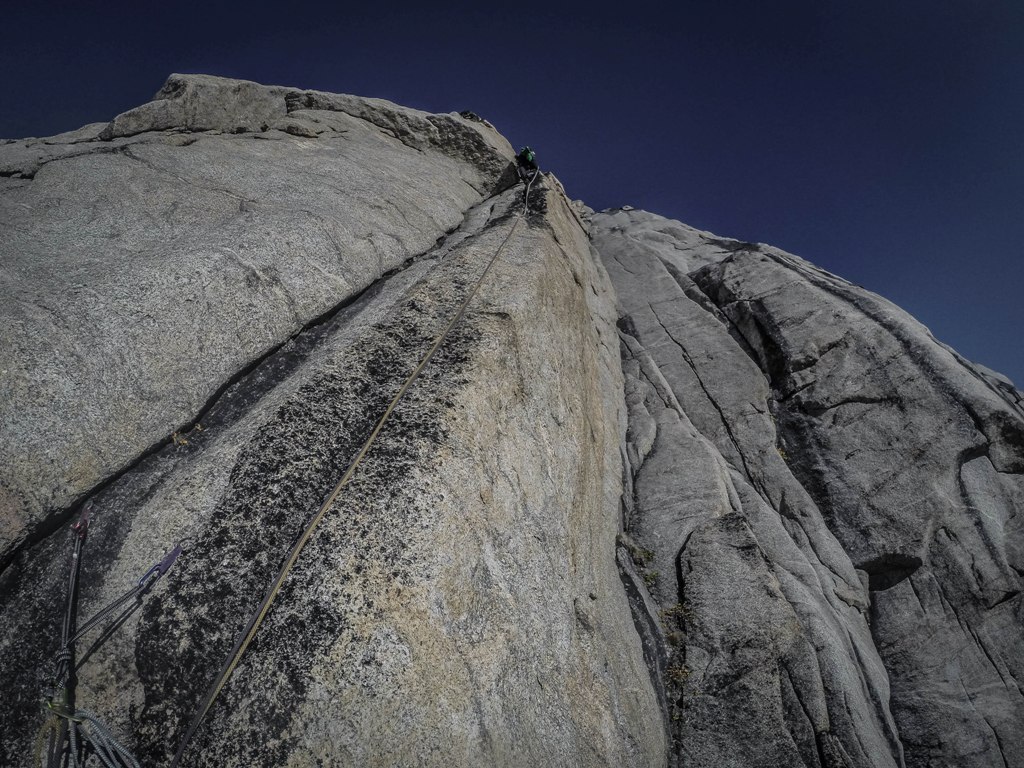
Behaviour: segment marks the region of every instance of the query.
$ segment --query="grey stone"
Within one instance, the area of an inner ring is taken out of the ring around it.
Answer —
[[[235,374],[287,340],[305,324],[434,245],[437,239],[458,226],[466,209],[498,186],[513,150],[492,128],[451,115],[431,116],[375,100],[346,97],[342,110],[301,109],[289,116],[288,98],[322,100],[323,95],[212,77],[174,75],[152,103],[120,116],[101,132],[92,127],[55,139],[0,146],[0,166],[11,178],[0,179],[0,289],[5,299],[0,312],[0,562],[6,561],[27,536],[52,529],[52,521],[99,483],[194,422],[196,414]],[[287,129],[264,142],[233,131],[254,129],[271,120]],[[373,122],[403,125],[405,144]]]
[[[0,142],[0,540],[0,765],[28,765],[54,667],[70,543],[67,527],[84,498],[97,504],[82,564],[80,619],[125,591],[179,540],[184,549],[174,568],[80,668],[77,703],[96,712],[147,766],[167,765],[215,673],[288,552],[407,377],[468,297],[468,310],[407,393],[302,553],[257,635],[200,729],[183,765],[863,767],[1023,766],[1024,404],[1007,378],[967,361],[890,303],[773,247],[727,239],[629,207],[597,214],[545,174],[525,201],[515,183],[511,146],[476,113],[433,115],[378,100],[195,75],[173,75],[154,100],[111,121],[56,137]]]
[[[1018,685],[1022,616],[1021,582],[1024,428],[1019,394],[1008,380],[965,361],[894,305],[775,248],[721,238],[642,211],[625,208],[592,216],[591,235],[618,292],[629,420],[624,435],[632,497],[627,500],[627,531],[658,569],[652,588],[668,643],[668,684],[675,753],[681,765],[1024,766],[1024,703]]]
[[[484,200],[460,176],[491,184],[479,169],[432,150],[414,151],[364,120],[333,110],[322,121],[348,130],[347,138],[302,138],[271,130],[254,137],[206,135],[183,147],[164,143],[163,133],[133,146],[118,171],[128,184],[90,209],[101,228],[116,225],[104,208],[147,188],[167,196],[150,243],[141,226],[115,239],[126,252],[86,245],[50,273],[55,296],[77,284],[81,299],[121,311],[152,312],[156,296],[194,297],[206,312],[175,332],[197,347],[215,391],[209,403],[187,401],[196,425],[120,471],[113,462],[93,472],[95,518],[85,547],[79,616],[85,617],[130,585],[178,540],[185,548],[176,565],[134,615],[81,667],[77,694],[147,766],[166,765],[247,615],[254,609],[295,537],[330,490],[388,402],[472,288],[498,247],[516,229],[462,320],[400,404],[357,473],[312,537],[263,626],[193,743],[184,765],[494,766],[663,766],[668,752],[664,723],[614,558],[622,484],[618,427],[624,420],[613,292],[560,186],[551,178],[532,194],[530,217],[518,222],[522,187]],[[0,576],[0,689],[0,764],[26,766],[42,716],[38,701],[52,671],[70,541],[63,530],[23,546]],[[170,333],[158,345],[111,324],[93,329],[65,302],[52,306],[60,324],[38,326],[39,347],[63,345],[110,383],[89,400],[110,433],[161,434],[139,426],[143,406],[123,406],[149,365],[164,382],[181,352]],[[39,170],[29,190],[101,180],[109,154]],[[51,395],[25,423],[52,440],[69,408]],[[263,307],[285,291],[292,298],[322,292],[323,298],[294,300],[282,321]],[[308,231],[312,222],[337,238],[327,259]],[[362,227],[402,239],[361,246]],[[254,344],[277,322],[291,338]],[[198,276],[164,282],[156,276],[177,268]],[[100,285],[78,274],[93,261],[92,277],[118,271]],[[168,228],[176,216],[196,230],[195,237]],[[454,218],[457,228],[437,244],[428,242]],[[255,349],[253,367],[233,347],[244,343]],[[89,412],[67,417],[81,430]],[[164,397],[158,388],[147,407],[157,409]],[[172,184],[167,176],[204,182]],[[205,259],[228,254],[207,270]]]

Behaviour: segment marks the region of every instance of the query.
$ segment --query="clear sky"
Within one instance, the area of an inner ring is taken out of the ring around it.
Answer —
[[[5,8],[0,63],[0,137],[42,136],[105,120],[152,97],[170,72],[201,72],[271,83],[380,97],[431,111],[472,110],[491,120],[514,144],[531,143],[542,166],[559,174],[570,194],[597,208],[632,204],[726,236],[764,242],[789,250],[897,302],[932,329],[939,339],[1024,385],[1024,59],[1024,0],[677,0],[671,3],[469,3],[340,2],[111,2],[24,2]]]

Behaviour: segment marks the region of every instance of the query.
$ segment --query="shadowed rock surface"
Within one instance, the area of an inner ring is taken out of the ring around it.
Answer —
[[[1024,634],[1024,405],[1011,381],[960,358],[892,304],[772,247],[727,240],[632,208],[598,214],[568,200],[555,177],[542,176],[525,207],[508,142],[473,113],[431,115],[377,100],[193,75],[173,75],[151,103],[79,132],[0,145],[0,328],[0,654],[0,765],[28,766],[54,667],[71,547],[67,525],[87,498],[96,506],[82,561],[80,620],[125,591],[179,540],[184,552],[136,612],[82,664],[76,693],[147,766],[167,766],[205,692],[299,533],[333,488],[382,413],[505,243],[464,316],[405,397],[303,552],[257,635],[191,744],[182,766],[878,766],[1024,766]]]
[[[633,493],[627,497],[627,551],[645,570],[659,620],[646,619],[665,658],[664,682],[679,765],[936,766],[1024,766],[1024,703],[1019,686],[1024,612],[1020,592],[1024,563],[1024,415],[1019,394],[1005,378],[967,363],[891,303],[775,248],[716,237],[648,213],[629,209],[593,215],[591,235],[617,290],[629,419],[625,447]],[[652,607],[634,600],[636,610],[649,614]]]

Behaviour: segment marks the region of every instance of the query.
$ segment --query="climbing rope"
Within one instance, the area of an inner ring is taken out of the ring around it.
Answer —
[[[52,695],[42,702],[47,717],[36,738],[34,765],[49,768],[83,768],[90,755],[95,755],[106,768],[140,768],[139,763],[92,712],[75,707],[75,673],[93,653],[142,603],[142,598],[171,567],[182,550],[179,544],[145,573],[132,588],[99,611],[74,632],[78,585],[83,548],[88,532],[93,504],[91,499],[83,508],[80,518],[72,527],[75,539],[67,591],[66,607],[62,624],[60,645],[55,658],[55,675]],[[120,611],[82,657],[78,664],[74,664],[75,642],[120,609]]]
[[[303,530],[257,609],[236,641],[231,651],[205,696],[202,705],[197,711],[171,763],[171,768],[177,768],[192,739],[244,654],[306,544],[340,493],[353,477],[357,469],[401,400],[447,338],[454,327],[460,321],[505,247],[512,237],[519,223],[529,213],[529,196],[532,185],[539,175],[539,168],[526,180],[522,212],[516,216],[508,233],[453,317],[437,337],[422,359],[390,402],[338,482]]]

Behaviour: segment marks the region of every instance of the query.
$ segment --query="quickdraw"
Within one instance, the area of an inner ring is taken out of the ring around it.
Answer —
[[[100,610],[75,631],[75,615],[77,611],[78,585],[83,550],[92,518],[93,501],[85,504],[78,520],[72,526],[74,542],[60,642],[55,659],[54,686],[50,695],[41,703],[48,716],[37,736],[34,765],[49,768],[83,768],[90,755],[95,755],[106,768],[139,768],[138,762],[93,713],[75,706],[76,673],[94,652],[141,606],[143,598],[172,566],[181,552],[181,546],[177,545],[143,575],[133,587]],[[75,643],[110,616],[114,617],[75,665]]]

